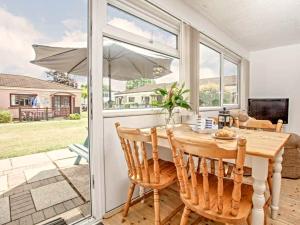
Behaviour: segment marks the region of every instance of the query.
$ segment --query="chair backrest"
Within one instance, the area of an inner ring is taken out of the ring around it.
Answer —
[[[272,122],[268,120],[258,120],[251,118],[244,124],[243,128],[248,129],[261,130],[277,132],[282,132],[283,122],[280,118],[275,126]],[[238,118],[235,118],[235,123],[236,127],[239,127],[239,122]]]
[[[246,143],[246,138],[239,138],[237,141],[237,145],[232,149],[226,149],[219,147],[215,140],[208,140],[192,139],[188,140],[185,138],[176,137],[171,129],[168,129],[167,132],[172,151],[174,162],[176,166],[179,183],[181,192],[185,198],[190,199],[194,205],[199,205],[199,195],[197,187],[198,186],[197,179],[197,173],[202,174],[202,178],[204,206],[202,207],[206,210],[212,210],[212,205],[210,201],[209,186],[209,179],[207,162],[207,158],[215,158],[218,162],[218,170],[217,199],[217,213],[221,214],[223,211],[223,186],[224,172],[223,159],[235,159],[234,174],[234,187],[232,193],[232,198],[231,213],[234,217],[238,214],[241,195],[241,187],[243,176],[243,169],[245,157]],[[187,166],[183,156],[184,154],[188,154],[188,162],[190,170],[191,182],[189,186]],[[201,168],[195,169],[194,159],[193,156],[196,156],[201,159]]]
[[[157,141],[157,135],[156,128],[151,128],[151,133],[149,134],[142,133],[139,129],[120,127],[120,123],[115,123],[116,128],[124,154],[128,168],[128,173],[129,177],[137,182],[144,183],[154,183],[156,184],[160,182],[160,173],[158,152]],[[150,181],[150,168],[149,168],[147,152],[146,147],[146,143],[151,143],[152,145],[153,171],[154,177]]]

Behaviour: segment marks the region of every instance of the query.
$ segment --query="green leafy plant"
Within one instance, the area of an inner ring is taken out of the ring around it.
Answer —
[[[154,90],[155,94],[159,95],[163,98],[161,102],[153,102],[152,105],[157,107],[161,107],[162,109],[167,111],[168,115],[168,117],[166,122],[168,125],[171,121],[173,116],[173,110],[178,107],[179,108],[188,109],[186,110],[191,110],[191,107],[184,95],[190,91],[190,90],[184,88],[185,84],[180,85],[176,82],[174,83],[173,83],[169,89],[165,88],[158,88]]]
[[[81,115],[77,113],[73,114],[70,114],[68,118],[71,120],[80,120],[81,119]]]
[[[12,121],[12,116],[10,112],[8,111],[0,111],[0,123],[8,123]]]

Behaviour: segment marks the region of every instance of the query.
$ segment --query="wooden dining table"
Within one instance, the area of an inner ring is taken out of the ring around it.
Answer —
[[[254,191],[252,199],[253,204],[252,213],[252,225],[264,225],[264,210],[263,208],[266,201],[265,195],[268,171],[269,158],[274,161],[272,185],[271,217],[275,219],[278,213],[281,184],[282,156],[284,151],[283,147],[291,135],[287,133],[280,133],[257,130],[235,129],[236,135],[245,137],[247,141],[246,148],[246,155],[245,166],[252,168],[253,186]],[[189,125],[181,124],[173,127],[174,135],[189,139],[193,138],[200,139],[213,139],[216,141],[219,146],[230,149],[234,146],[236,146],[236,140],[221,140],[213,138],[210,133],[201,133],[193,131]],[[166,132],[166,128],[157,128],[158,141],[158,145],[162,147],[170,148],[169,145]]]

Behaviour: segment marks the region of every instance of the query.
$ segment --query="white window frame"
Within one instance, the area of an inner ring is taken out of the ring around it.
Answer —
[[[146,38],[113,26],[108,24],[105,16],[105,25],[103,31],[103,37],[109,38],[129,44],[152,51],[163,54],[168,56],[173,57],[179,60],[179,83],[184,81],[181,70],[182,63],[181,58],[182,39],[181,34],[181,28],[182,22],[178,19],[165,12],[165,11],[157,7],[146,1],[126,0],[107,0],[106,7],[107,12],[107,5],[111,5],[131,14],[141,19],[142,19],[176,35],[177,35],[177,49],[171,47],[158,42],[151,42]],[[155,114],[162,113],[160,108],[147,108],[143,109],[123,109],[113,110],[109,109],[107,110],[103,109],[103,113],[104,117],[125,116],[138,115],[142,115]]]
[[[171,16],[160,9],[156,7],[145,1],[123,0],[108,0],[106,5],[111,5],[120,9],[134,16],[172,33],[177,35],[177,49],[171,47],[158,42],[153,42],[148,39],[133,33],[113,26],[107,23],[104,29],[104,36],[114,39],[143,48],[167,55],[176,58],[180,58],[181,39],[180,34],[180,21]]]
[[[220,106],[210,107],[203,107],[199,106],[199,110],[200,112],[209,111],[217,111],[222,109],[226,106],[226,109],[236,109],[240,108],[241,104],[241,57],[236,54],[208,37],[206,35],[200,34],[200,40],[199,45],[202,44],[206,46],[219,53],[220,53],[220,99]],[[238,103],[236,104],[223,104],[224,90],[224,61],[225,59],[237,65],[238,67],[237,75],[237,79]],[[197,86],[199,87],[200,83],[200,72],[201,74],[200,61],[199,63],[199,72],[197,80],[199,82]],[[198,96],[197,100],[199,101],[200,93],[198,90]]]

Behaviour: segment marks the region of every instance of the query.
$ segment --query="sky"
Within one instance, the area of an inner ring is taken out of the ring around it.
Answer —
[[[200,53],[200,69],[201,79],[210,78],[220,77],[220,70],[221,62],[220,64],[221,55],[220,53],[202,44],[201,44],[199,49]],[[231,62],[227,60],[224,60],[224,68],[223,66],[225,76],[237,75],[238,71],[237,70],[237,66]]]
[[[39,78],[43,78],[47,69],[31,64],[30,61],[34,59],[35,55],[31,44],[42,44],[66,46],[70,45],[74,42],[86,42],[87,38],[87,0],[4,0],[0,0],[0,57],[1,61],[0,66],[0,73],[23,74]]]
[[[34,65],[29,62],[36,57],[31,44],[40,44],[70,47],[75,43],[87,41],[87,0],[0,0],[0,57],[1,61],[0,66],[0,73],[22,74],[44,79],[47,69]],[[108,15],[107,22],[112,25],[144,37],[154,41],[158,41],[172,47],[176,47],[176,35],[164,30],[113,7],[108,7]],[[207,48],[201,48],[200,56],[201,73],[207,77],[215,77],[219,70],[219,54]],[[177,80],[179,76],[179,61],[174,59],[171,65],[172,73],[156,80],[157,83],[167,83]],[[126,86],[126,82],[114,80],[113,85],[114,89],[119,90],[124,90]],[[224,67],[225,74],[232,74],[235,68],[229,65]],[[79,78],[79,82],[86,82],[86,78]],[[109,81],[105,77],[104,84]]]

